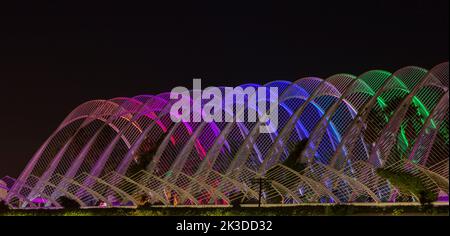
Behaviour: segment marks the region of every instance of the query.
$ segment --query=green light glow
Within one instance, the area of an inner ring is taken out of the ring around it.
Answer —
[[[419,111],[421,116],[422,116],[426,119],[429,115],[429,112],[423,103],[415,96],[414,96],[412,100],[413,104],[417,106],[419,108],[418,111]]]
[[[401,131],[400,134],[402,135],[398,136],[402,139],[400,139],[402,146],[401,144],[401,148],[403,152],[406,151],[406,150],[409,145],[408,139],[407,139],[404,127],[402,124],[400,131]]]
[[[377,97],[377,101],[381,108],[383,108],[383,109],[387,107],[387,105],[384,100],[383,98],[379,97]]]

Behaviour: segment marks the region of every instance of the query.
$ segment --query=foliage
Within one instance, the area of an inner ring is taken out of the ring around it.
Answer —
[[[423,204],[429,204],[437,199],[437,194],[434,192],[426,188],[425,185],[421,179],[409,173],[402,171],[394,171],[387,169],[380,168],[376,170],[376,171],[379,176],[389,180],[389,182],[400,190],[400,192],[409,192],[413,194],[418,197],[420,202]]]
[[[108,208],[93,209],[63,210],[10,210],[6,212],[0,212],[0,215],[31,216],[312,216],[327,215],[331,216],[340,215],[410,215],[448,215],[449,206],[436,206],[431,209],[427,209],[419,206],[389,206],[375,205],[367,206],[343,205],[310,205],[277,207],[244,207],[239,208],[225,207],[201,207],[197,208],[187,207],[154,207],[146,209]]]
[[[145,170],[146,168],[151,162],[153,158],[156,153],[157,149],[157,147],[150,149],[145,151],[138,154],[137,153],[137,157],[135,161],[131,166],[130,164],[129,171],[128,169],[130,175],[133,175],[137,173],[142,170]]]
[[[152,141],[153,139],[149,137],[145,139],[136,155],[134,162],[131,164],[128,170],[127,176],[131,176],[141,171],[142,170],[146,170],[147,167],[151,162],[159,147],[163,141],[165,137],[166,136],[162,136],[155,142]]]
[[[394,209],[392,213],[393,216],[401,216],[403,214],[404,210],[402,209]]]
[[[422,204],[426,204],[428,205],[435,201],[436,201],[437,197],[438,199],[438,194],[432,191],[426,189],[418,193],[419,200]]]
[[[76,201],[70,198],[65,196],[62,196],[58,198],[57,201],[64,209],[78,209],[80,208],[80,204]]]
[[[140,195],[138,198],[138,205],[139,203],[138,208],[141,209],[148,209],[148,208],[152,207],[153,204],[152,204],[150,200],[151,200],[149,196],[148,195],[144,193],[145,194]]]
[[[152,207],[153,205],[152,203],[147,201],[147,202],[142,203],[137,207],[140,209],[148,209]]]
[[[384,127],[403,101],[405,97],[395,97],[386,104],[378,106],[376,106],[370,111],[366,122],[367,126],[364,134],[366,142],[371,143],[375,142],[376,134],[380,133]],[[400,149],[404,150],[410,143],[414,141],[426,117],[425,116],[423,109],[422,110],[414,100],[409,106],[401,125],[399,132],[404,133],[406,139],[400,139],[403,136],[399,135],[399,143],[403,147]],[[408,130],[408,132],[404,131]]]
[[[373,134],[379,134],[382,130],[382,125],[380,124],[385,124],[387,118],[383,111],[378,107],[374,107],[374,108],[370,110],[369,114],[366,121],[366,127],[364,132],[363,133],[365,142],[369,143],[370,144],[376,141],[376,135]]]
[[[134,160],[129,166],[126,176],[133,178],[133,176],[141,171],[146,170],[147,166],[151,163],[156,153],[158,148],[162,142],[165,136],[161,136],[154,144],[151,138],[146,138],[141,145],[138,152],[135,156]],[[123,179],[118,185],[120,189],[125,189],[127,194],[134,195],[138,190],[134,184],[130,185],[125,181]],[[144,192],[139,198],[149,198]],[[146,202],[141,203],[146,205]]]
[[[232,205],[233,208],[238,208],[240,207],[242,202],[245,201],[244,196],[245,195],[241,192],[239,192],[237,196],[231,200],[230,205]]]
[[[0,212],[5,212],[9,210],[9,207],[4,200],[0,200]]]
[[[307,165],[306,163],[302,163],[300,159],[299,161],[299,158],[301,154],[305,148],[308,141],[308,139],[304,139],[297,143],[294,149],[283,163],[283,165],[284,165],[298,172],[299,172],[303,171],[306,167]]]

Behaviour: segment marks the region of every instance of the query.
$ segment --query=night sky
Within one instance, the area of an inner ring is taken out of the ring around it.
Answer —
[[[17,177],[33,154],[71,110],[80,104],[89,100],[165,92],[179,85],[191,88],[192,78],[202,78],[203,86],[236,86],[243,83],[263,83],[275,80],[294,80],[306,76],[324,77],[343,72],[357,75],[371,69],[385,69],[392,72],[404,66],[415,65],[427,68],[448,60],[448,0],[368,1],[311,1],[315,3],[279,4],[263,1],[234,4],[224,1],[220,4],[197,1],[193,4],[168,1],[167,5],[131,5],[123,1],[113,4],[109,2],[102,5],[63,5],[53,2],[35,1],[34,5],[21,4],[14,1],[17,5],[0,6],[0,93],[2,104],[0,120],[1,129],[0,144],[0,177],[6,175]]]

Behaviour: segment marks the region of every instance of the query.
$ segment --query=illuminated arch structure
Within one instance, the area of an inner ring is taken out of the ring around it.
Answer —
[[[252,179],[262,175],[271,180],[263,192],[262,203],[289,204],[312,202],[327,202],[331,203],[417,201],[417,196],[408,192],[401,192],[374,172],[379,167],[408,172],[422,179],[429,189],[448,196],[448,128],[448,62],[437,65],[430,70],[409,66],[392,73],[380,70],[372,70],[361,75],[337,74],[326,79],[307,77],[294,81],[274,81],[263,86],[278,87],[279,105],[279,127],[273,134],[259,133],[260,123],[241,122],[225,123],[188,122],[172,123],[169,114],[171,102],[168,93],[86,102],[71,112],[35,154],[10,190],[6,200],[11,206],[19,208],[45,207],[54,208],[61,207],[57,199],[61,196],[67,196],[77,201],[82,207],[109,206],[137,206],[145,195],[151,203],[171,205],[229,204],[238,199],[258,199],[258,186],[252,184]],[[296,158],[303,168],[297,171],[283,163],[299,142],[304,142],[307,146]],[[140,166],[138,159],[142,153],[151,153],[150,163]],[[260,86],[256,84],[246,84],[241,87]],[[256,108],[245,106],[245,110]]]

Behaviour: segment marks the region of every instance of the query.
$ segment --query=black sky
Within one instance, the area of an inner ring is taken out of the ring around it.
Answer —
[[[0,6],[0,93],[2,104],[0,120],[1,129],[0,144],[0,177],[5,175],[18,176],[32,155],[70,111],[83,102],[94,99],[157,93],[168,91],[179,85],[190,87],[193,77],[202,78],[204,85],[223,85],[234,86],[244,83],[263,83],[274,80],[292,80],[311,75],[326,77],[336,73],[345,72],[357,75],[371,69],[385,69],[391,71],[411,64],[428,68],[448,59],[448,0],[368,1],[313,1],[309,3],[281,3],[258,1],[235,4],[198,1],[194,4],[169,1],[164,6],[151,4],[128,4],[124,1],[94,5],[63,5],[57,1],[52,2],[34,1],[34,5],[22,4],[12,0],[16,5]]]

